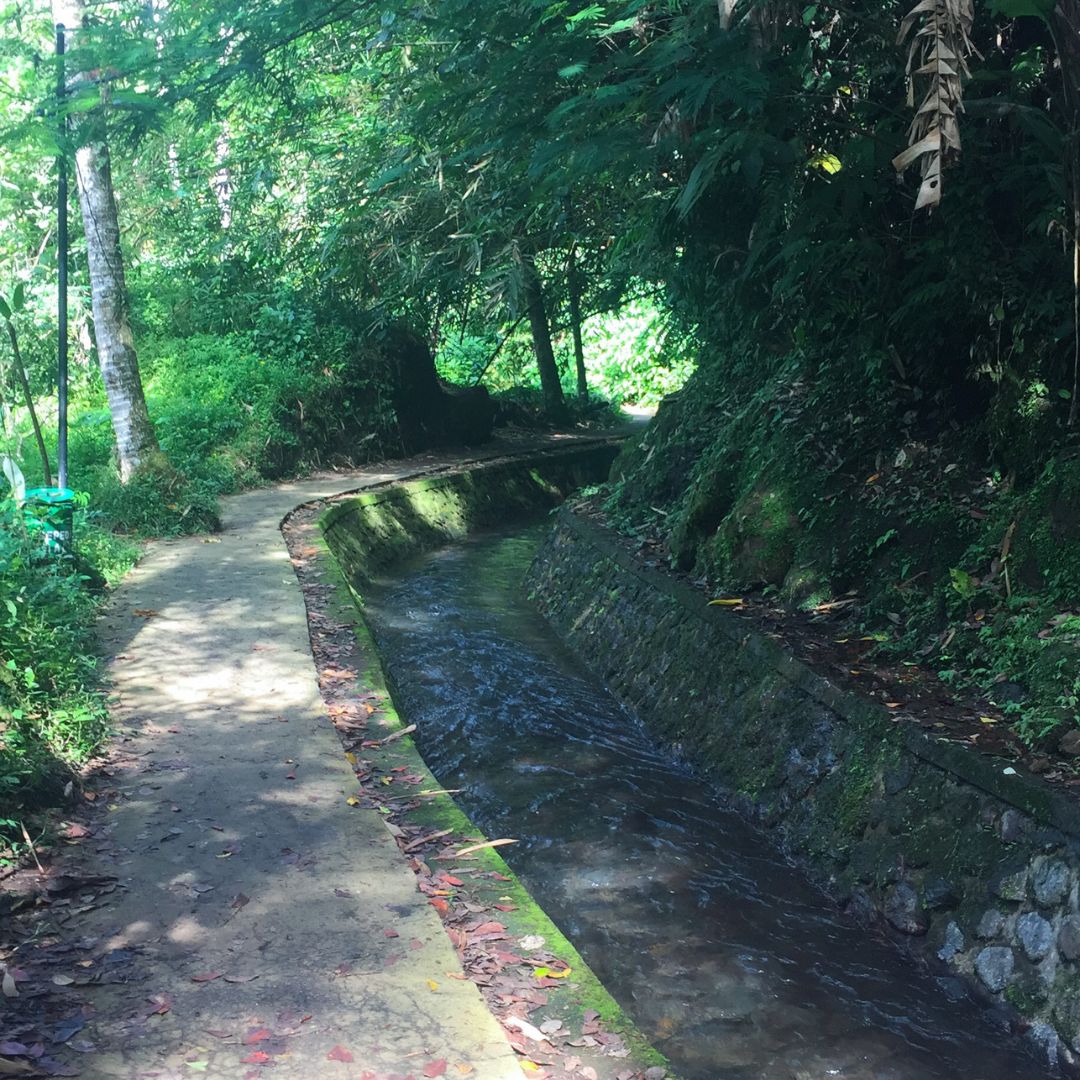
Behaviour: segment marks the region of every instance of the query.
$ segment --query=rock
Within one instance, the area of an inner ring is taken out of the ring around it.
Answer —
[[[1061,753],[1070,756],[1080,756],[1080,728],[1073,728],[1066,732],[1058,742],[1058,748]]]
[[[1066,960],[1073,961],[1080,959],[1080,918],[1074,915],[1066,917],[1062,922],[1058,934],[1058,945],[1059,949]]]
[[[949,961],[965,949],[965,941],[963,933],[956,922],[950,921],[946,927],[942,946],[938,951],[937,956],[944,961]]]
[[[1032,883],[1036,901],[1043,907],[1052,907],[1061,903],[1067,894],[1070,882],[1069,868],[1062,860],[1050,859],[1038,865],[1032,877]]]
[[[1027,691],[1023,686],[1015,682],[1006,681],[994,687],[993,694],[993,702],[999,706],[1009,703],[1023,702],[1027,697]]]
[[[942,878],[932,878],[925,885],[923,891],[923,906],[929,910],[949,910],[955,907],[960,900],[956,890],[952,884]]]
[[[1059,1035],[1052,1025],[1043,1022],[1034,1024],[1028,1033],[1028,1037],[1040,1048],[1042,1057],[1048,1066],[1053,1068],[1058,1064],[1060,1040]]]
[[[645,1075],[645,1080],[663,1080],[667,1075],[666,1071],[663,1067],[654,1066],[646,1070]]]
[[[1031,820],[1017,810],[1010,808],[1002,814],[999,824],[999,830],[1002,840],[1008,843],[1015,843],[1019,841],[1031,826]]]
[[[894,795],[904,790],[911,784],[913,777],[913,768],[908,762],[904,761],[892,768],[886,770],[883,777],[884,792],[888,795]]]
[[[1074,1043],[1080,1039],[1080,999],[1074,995],[1061,997],[1055,1002],[1053,1010],[1053,1019],[1059,1031],[1069,1043]]]
[[[1025,866],[1023,869],[1005,871],[998,874],[993,880],[991,887],[994,894],[1003,899],[1011,901],[1022,901],[1026,898],[1027,870]],[[1006,814],[1013,812],[1008,810]]]
[[[906,934],[915,935],[926,934],[928,927],[928,920],[919,903],[918,895],[911,885],[901,881],[891,890],[885,902],[884,913],[887,920],[894,928]]]
[[[988,909],[983,914],[975,930],[976,936],[985,940],[997,937],[1002,931],[1005,925],[1005,916],[998,909]]]
[[[877,916],[877,911],[871,898],[864,889],[857,888],[852,891],[851,896],[844,909],[845,913],[861,926],[870,926],[875,920]]]
[[[1049,922],[1036,912],[1027,912],[1019,918],[1016,925],[1016,935],[1029,959],[1036,961],[1042,960],[1049,954],[1054,942],[1053,928]]]
[[[997,946],[990,946],[981,951],[975,961],[975,969],[980,979],[987,988],[995,993],[1003,990],[1012,977],[1014,966],[1014,956],[1012,948]]]

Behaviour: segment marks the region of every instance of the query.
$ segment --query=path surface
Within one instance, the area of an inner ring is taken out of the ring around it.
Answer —
[[[299,504],[461,459],[443,454],[246,493],[224,501],[222,534],[155,543],[116,595],[100,631],[111,669],[122,768],[109,818],[121,885],[81,928],[124,959],[132,949],[138,984],[94,988],[96,1054],[85,1060],[82,1076],[108,1078],[272,1076],[276,1080],[441,1075],[488,1080],[517,1080],[522,1073],[513,1053],[473,984],[456,979],[460,964],[435,912],[426,903],[379,814],[347,805],[356,782],[321,702],[309,645],[304,603],[279,530],[280,519]]]

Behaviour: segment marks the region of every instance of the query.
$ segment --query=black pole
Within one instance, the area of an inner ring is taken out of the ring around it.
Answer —
[[[67,123],[63,100],[66,94],[65,62],[65,26],[56,24],[56,53],[58,58],[58,73],[57,94],[59,122],[59,140],[57,204],[58,280],[58,439],[57,459],[59,488],[66,488],[68,483],[68,312],[68,179],[66,139]]]

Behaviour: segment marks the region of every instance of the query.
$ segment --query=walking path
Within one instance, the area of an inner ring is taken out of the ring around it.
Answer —
[[[142,562],[118,591],[100,630],[110,661],[121,764],[109,820],[120,885],[81,927],[139,973],[138,992],[125,983],[94,988],[91,1033],[98,1047],[81,1075],[105,1078],[244,1077],[267,1074],[278,1080],[369,1080],[443,1075],[488,1080],[518,1080],[522,1069],[474,985],[450,976],[460,972],[457,955],[377,813],[347,804],[357,785],[320,699],[302,599],[278,525],[296,505],[468,458],[442,454],[245,493],[225,500],[221,534],[151,544]]]

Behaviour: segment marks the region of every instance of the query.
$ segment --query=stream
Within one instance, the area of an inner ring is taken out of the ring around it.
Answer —
[[[442,785],[462,789],[457,801],[489,836],[513,836],[521,841],[502,853],[623,1007],[686,1080],[1018,1080],[1047,1076],[1023,1043],[995,1028],[957,979],[920,969],[881,933],[852,924],[777,851],[763,832],[726,807],[720,790],[664,749],[575,661],[529,604],[521,582],[544,529],[543,524],[487,534],[412,561],[366,593],[367,615],[406,721],[417,724],[420,750]]]

